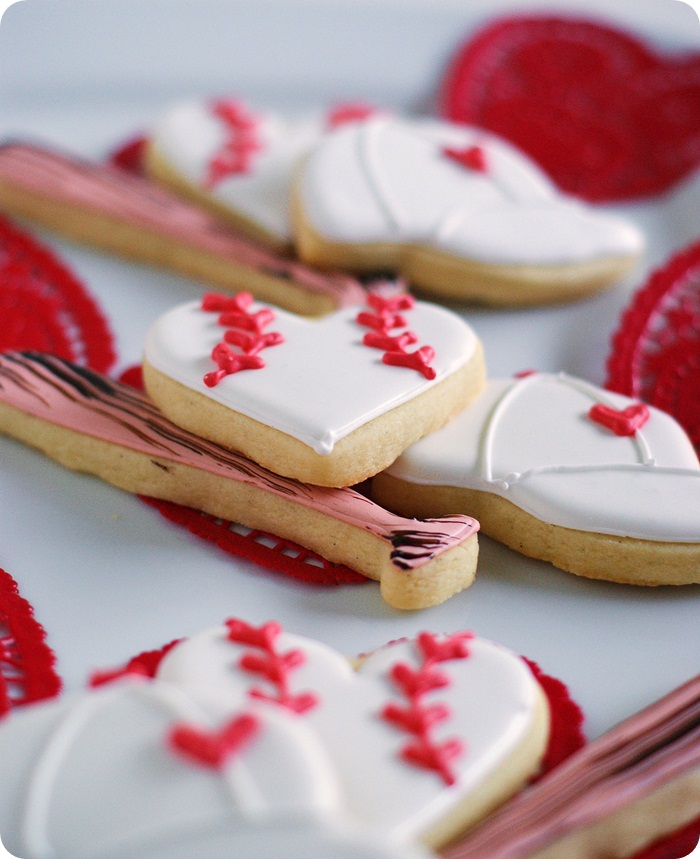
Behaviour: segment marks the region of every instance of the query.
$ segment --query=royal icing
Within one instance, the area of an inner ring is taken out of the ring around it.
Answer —
[[[253,110],[239,99],[191,101],[173,105],[156,122],[150,137],[153,148],[175,170],[192,185],[207,193],[219,203],[255,222],[282,241],[290,242],[292,237],[289,216],[289,201],[292,176],[299,160],[330,128],[362,120],[372,112],[370,108],[350,105],[346,110],[335,108],[327,116],[320,112],[303,116],[287,117],[266,111]]]
[[[478,342],[471,328],[456,315],[433,304],[418,302],[402,313],[421,344],[434,344],[434,352],[414,367],[390,366],[382,360],[382,353],[362,344],[367,327],[358,321],[358,308],[347,308],[315,322],[277,309],[273,328],[283,336],[284,342],[264,351],[265,368],[255,372],[227,375],[211,388],[203,382],[205,375],[216,368],[210,355],[223,335],[217,314],[203,310],[199,302],[189,302],[166,313],[155,322],[145,337],[145,360],[161,373],[225,406],[298,439],[320,455],[330,454],[338,441],[363,424],[416,397],[466,364],[474,354]],[[421,368],[429,367],[435,372],[426,374]]]
[[[187,248],[220,258],[223,263],[252,269],[260,274],[287,281],[289,289],[298,288],[329,299],[334,305],[343,306],[362,302],[366,294],[359,282],[348,276],[318,271],[295,260],[274,253],[260,244],[223,227],[220,220],[140,177],[108,166],[77,159],[24,143],[8,143],[0,147],[0,184],[46,200],[53,204],[75,207],[154,234],[163,239],[177,242],[179,248]],[[138,248],[132,252],[138,256]]]
[[[305,508],[313,509],[375,535],[390,545],[391,564],[403,570],[417,569],[441,554],[469,539],[478,531],[478,523],[469,516],[454,516],[422,521],[397,516],[376,505],[363,495],[350,489],[333,489],[308,485],[272,473],[240,455],[191,434],[169,422],[141,392],[54,357],[37,353],[6,353],[0,356],[0,402],[40,419],[150,456],[156,461],[172,461],[257,488]]]
[[[320,819],[340,809],[338,782],[327,756],[303,721],[287,718],[273,707],[251,711],[233,708],[231,698],[212,688],[195,691],[161,681],[123,680],[90,692],[25,710],[0,723],[0,756],[3,762],[3,777],[0,783],[0,829],[6,847],[27,859],[90,859],[95,856],[152,855],[147,851],[176,842],[206,841],[208,830],[233,832],[271,820]],[[219,736],[237,726],[236,746],[213,765],[192,754],[191,736]],[[255,723],[255,731],[243,737],[240,726]],[[184,725],[190,730],[190,742],[173,740],[185,736]]]
[[[343,242],[364,244],[382,242],[425,245],[465,259],[504,264],[566,265],[610,257],[636,257],[644,247],[641,233],[629,223],[561,195],[535,164],[505,141],[485,131],[433,120],[413,120],[382,116],[342,128],[320,140],[306,161],[300,183],[300,199],[308,224],[323,237]]]
[[[333,762],[347,813],[356,820],[385,828],[396,841],[410,843],[463,803],[468,796],[531,735],[539,709],[540,694],[530,670],[520,658],[497,645],[466,634],[439,636],[425,633],[415,641],[399,641],[372,654],[354,672],[346,658],[322,643],[275,629],[275,648],[281,655],[297,654],[289,691],[316,695],[316,703],[300,712],[281,707],[310,730]],[[174,646],[160,664],[156,676],[197,696],[199,688],[214,687],[240,705],[280,709],[273,696],[277,685],[248,670],[251,646],[245,634],[232,642],[227,626],[199,634]],[[273,693],[268,699],[261,695],[261,689]],[[257,630],[245,625],[252,635]]]
[[[672,417],[652,407],[639,408],[635,401],[566,374],[531,373],[516,379],[490,380],[481,396],[446,427],[414,444],[387,471],[407,482],[464,487],[498,494],[542,521],[572,529],[659,541],[699,543],[700,539],[700,466],[690,440]],[[649,416],[621,435],[591,417],[591,408],[603,406],[607,414]]]

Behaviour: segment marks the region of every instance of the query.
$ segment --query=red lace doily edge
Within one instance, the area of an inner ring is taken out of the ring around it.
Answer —
[[[617,329],[612,336],[612,348],[606,365],[607,379],[605,385],[608,389],[628,396],[639,397],[641,389],[641,380],[635,378],[635,359],[643,336],[649,333],[650,325],[663,297],[676,286],[683,283],[689,271],[700,266],[700,240],[679,251],[664,264],[653,271],[646,283],[632,297],[622,315]]]
[[[184,527],[197,537],[207,540],[229,554],[251,561],[263,568],[283,574],[308,584],[332,586],[365,584],[372,580],[342,565],[335,565],[321,559],[323,565],[311,564],[299,558],[299,554],[311,554],[291,542],[259,532],[263,537],[268,536],[277,546],[269,547],[249,537],[239,534],[227,527],[230,523],[213,519],[198,511],[170,502],[144,496],[138,496],[142,501],[158,510],[163,517],[174,523]],[[291,551],[290,555],[285,554],[284,549]]]
[[[7,218],[0,216],[0,242],[10,243],[29,260],[37,266],[39,273],[56,285],[63,300],[62,304],[74,321],[79,332],[84,354],[84,363],[98,372],[106,372],[112,368],[117,358],[113,337],[107,318],[97,302],[84,285],[52,251],[42,245],[30,234],[20,229]],[[78,355],[65,355],[70,360],[80,360]]]
[[[54,697],[61,691],[62,682],[56,671],[56,656],[47,643],[45,630],[35,619],[33,607],[20,595],[17,583],[4,569],[0,568],[0,625],[6,627],[9,635],[15,641],[23,663],[23,672],[16,682],[22,689],[23,694],[20,700],[14,700],[8,693],[4,679],[0,674],[0,717],[14,708],[33,702]]]

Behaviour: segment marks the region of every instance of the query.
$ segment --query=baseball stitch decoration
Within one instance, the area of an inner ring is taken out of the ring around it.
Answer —
[[[393,702],[387,705],[382,712],[382,718],[410,735],[412,739],[401,750],[400,755],[407,763],[436,772],[446,785],[454,785],[458,779],[452,766],[453,761],[465,752],[464,742],[456,738],[437,743],[432,734],[433,727],[449,718],[450,710],[446,704],[425,702],[427,695],[451,684],[450,676],[435,667],[440,663],[455,659],[466,659],[469,655],[469,643],[473,636],[470,632],[454,634],[442,641],[428,631],[418,635],[417,644],[422,661],[418,669],[401,662],[395,664],[391,671],[391,679],[407,701],[405,705]]]
[[[226,328],[223,338],[212,350],[211,358],[217,365],[218,369],[204,375],[203,381],[207,387],[215,387],[225,376],[245,370],[262,369],[266,364],[258,354],[261,350],[284,342],[284,336],[279,332],[263,332],[265,328],[275,320],[275,312],[269,308],[263,308],[255,313],[248,310],[254,299],[253,294],[246,292],[241,292],[232,297],[223,296],[216,294],[206,294],[202,301],[202,310],[219,312],[218,324]],[[231,345],[239,348],[239,352],[232,350]]]
[[[408,352],[406,347],[417,342],[417,335],[412,331],[408,330],[408,320],[398,311],[414,309],[415,301],[411,295],[402,293],[395,295],[384,296],[378,293],[369,293],[367,303],[372,310],[359,312],[356,318],[357,323],[371,329],[363,337],[363,345],[383,350],[382,360],[384,364],[417,370],[428,380],[434,379],[437,374],[431,363],[435,356],[435,349],[431,346],[425,345],[412,352]],[[391,331],[397,328],[407,329],[396,335],[391,335]]]
[[[303,650],[296,648],[281,653],[278,647],[278,640],[282,630],[281,626],[274,622],[268,622],[257,628],[239,619],[228,619],[225,624],[228,630],[228,639],[232,642],[248,646],[252,649],[244,653],[239,660],[239,666],[245,673],[258,676],[267,681],[273,688],[272,692],[256,687],[249,689],[250,698],[271,702],[298,714],[304,713],[318,705],[318,697],[311,692],[291,693],[291,677],[294,671],[302,665],[306,658]]]

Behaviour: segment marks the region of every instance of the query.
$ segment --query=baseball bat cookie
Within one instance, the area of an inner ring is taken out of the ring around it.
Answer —
[[[548,561],[564,570],[592,578],[641,585],[700,583],[700,464],[689,437],[671,416],[657,409],[565,374],[530,373],[514,379],[489,380],[483,394],[449,425],[412,446],[387,471],[373,480],[372,498],[403,515],[436,516],[468,509],[480,520],[482,531],[523,554]]]
[[[370,295],[365,306],[344,309],[320,319],[307,319],[253,302],[250,293],[230,298],[208,294],[203,301],[180,305],[157,319],[147,334],[144,355],[144,381],[149,395],[167,417],[188,430],[244,454],[275,473],[313,484],[338,487],[356,485],[389,465],[411,443],[451,419],[481,392],[486,377],[480,340],[460,317],[439,306],[414,300],[409,294]]]
[[[318,111],[288,116],[266,110],[253,109],[240,98],[183,101],[172,105],[159,116],[147,138],[144,154],[144,170],[153,180],[209,209],[240,231],[281,251],[292,249],[292,233],[289,215],[292,175],[297,163],[326,132],[343,124],[362,120],[375,112],[370,106],[361,104],[337,104],[326,112]]]
[[[288,633],[273,621],[258,626],[233,618],[171,647],[150,676],[121,675],[86,692],[19,711],[0,725],[0,755],[4,763],[0,795],[0,826],[9,846],[27,859],[86,859],[132,855],[142,857],[189,856],[259,856],[233,848],[256,843],[252,834],[272,823],[306,825],[310,844],[325,824],[342,823],[358,834],[377,832],[376,853],[341,853],[343,857],[421,856],[417,842],[439,847],[518,791],[540,768],[550,735],[550,712],[545,694],[525,661],[507,649],[465,631],[444,635],[427,632],[386,646],[355,662],[314,639]],[[281,856],[308,856],[282,849]]]
[[[38,449],[71,469],[93,474],[127,491],[168,500],[286,538],[380,582],[383,598],[395,608],[416,609],[440,603],[472,583],[476,570],[478,523],[470,517],[459,515],[422,522],[393,515],[354,490],[316,487],[276,475],[244,457],[198,437],[173,424],[139,391],[57,358],[40,353],[6,353],[0,356],[0,431]]]
[[[625,859],[644,851],[644,856],[679,856],[678,852],[660,849],[659,841],[689,826],[700,829],[700,674],[651,705],[622,722],[577,752],[444,853],[444,859],[575,859]]]
[[[444,122],[381,116],[343,127],[323,137],[304,161],[291,193],[297,252],[307,262],[351,271],[398,270],[409,283],[436,296],[460,300],[475,300],[495,305],[526,305],[570,300],[596,292],[617,282],[637,261],[645,245],[641,232],[632,224],[562,195],[534,163],[505,141],[485,131]]]
[[[13,216],[20,216],[68,238],[143,263],[163,268],[227,291],[250,290],[259,297],[303,315],[323,315],[344,306],[363,302],[366,294],[361,284],[352,277],[320,271],[272,250],[224,225],[218,218],[144,178],[107,165],[92,162],[19,141],[0,146],[0,209]]]

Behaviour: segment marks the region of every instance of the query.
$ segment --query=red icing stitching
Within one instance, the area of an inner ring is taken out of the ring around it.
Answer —
[[[225,332],[224,337],[225,342],[238,346],[247,355],[254,355],[263,349],[284,342],[284,336],[279,332],[271,332],[262,334],[254,333],[249,333],[236,329],[230,329]]]
[[[245,291],[233,296],[222,296],[211,292],[204,296],[201,303],[201,309],[206,312],[219,312],[218,324],[224,327],[229,327],[223,336],[223,342],[218,343],[212,351],[211,357],[219,369],[208,373],[202,378],[206,387],[214,387],[226,376],[245,370],[262,369],[266,363],[257,355],[261,350],[284,342],[284,336],[279,332],[263,333],[263,329],[275,320],[275,312],[269,308],[263,308],[255,312],[248,311],[253,302],[253,296]],[[233,352],[227,344],[235,345],[241,349],[241,353]]]
[[[649,420],[650,412],[646,405],[640,403],[631,405],[624,409],[619,410],[604,404],[596,404],[588,411],[588,417],[593,421],[609,429],[618,436],[632,436]]]
[[[442,154],[464,167],[476,172],[487,172],[489,164],[487,156],[485,151],[482,147],[474,145],[463,149],[459,149],[452,147],[446,147],[442,150]]]
[[[425,695],[452,684],[449,675],[437,669],[436,665],[449,660],[469,658],[469,642],[474,638],[471,632],[458,633],[442,639],[425,631],[418,636],[416,644],[422,662],[416,670],[405,663],[396,663],[389,674],[407,702],[406,706],[393,701],[382,710],[381,718],[413,737],[401,750],[400,755],[407,763],[436,772],[448,786],[456,784],[457,776],[451,764],[464,753],[464,745],[461,740],[453,738],[440,743],[432,736],[432,729],[450,717],[450,708],[444,704],[425,704]]]
[[[412,353],[408,353],[400,350],[385,352],[382,357],[382,362],[387,365],[404,367],[416,370],[423,375],[426,379],[431,380],[436,377],[436,370],[430,364],[435,355],[435,350],[429,346],[424,346]]]
[[[272,694],[258,687],[251,688],[249,694],[252,698],[273,702],[298,714],[304,713],[319,704],[317,696],[308,692],[293,694],[290,689],[290,675],[307,660],[303,650],[293,649],[281,654],[277,646],[281,628],[276,622],[268,622],[257,628],[239,619],[233,618],[225,621],[229,640],[239,644],[247,645],[260,652],[248,652],[243,654],[239,661],[239,667],[245,672],[256,675],[270,683],[274,688]]]
[[[406,347],[417,342],[419,337],[413,332],[407,330],[395,335],[388,334],[393,328],[405,328],[408,324],[406,318],[396,311],[412,309],[416,304],[413,296],[402,293],[390,295],[383,295],[376,293],[370,293],[366,301],[375,312],[359,311],[355,321],[359,324],[372,329],[363,336],[363,345],[384,350],[381,362],[387,365],[414,369],[429,380],[436,378],[437,372],[431,365],[436,351],[430,346],[426,345],[411,353],[406,351]]]
[[[252,305],[254,298],[252,294],[248,292],[240,292],[232,296],[215,293],[207,293],[202,297],[201,308],[204,311],[217,312],[242,312],[246,311],[248,307]]]
[[[385,333],[394,328],[406,327],[408,323],[406,319],[403,315],[386,312],[372,313],[365,311],[360,311],[356,318],[357,323],[380,332]]]
[[[171,729],[167,738],[169,747],[177,754],[195,763],[208,768],[221,769],[228,763],[230,759],[241,752],[260,731],[260,721],[254,714],[244,713],[234,717],[217,730],[208,730],[185,723],[177,723]]]
[[[226,327],[234,327],[253,332],[259,333],[275,319],[275,314],[270,308],[264,308],[254,313],[249,313],[245,311],[230,311],[221,314],[219,318],[219,325]]]
[[[265,366],[264,361],[259,356],[234,353],[225,343],[218,343],[213,350],[211,356],[218,366],[218,370],[207,373],[203,378],[204,384],[208,387],[214,387],[226,376],[245,370],[260,369]]]
[[[374,106],[360,102],[349,102],[337,105],[330,110],[327,117],[327,127],[332,130],[351,122],[362,121],[376,114],[377,110]]]
[[[396,336],[392,336],[382,332],[372,331],[366,333],[363,338],[363,344],[375,348],[381,349],[387,351],[404,351],[406,346],[416,343],[418,339],[416,334],[411,331],[406,331]]]
[[[409,310],[415,308],[415,300],[411,294],[403,293],[384,295],[377,293],[370,293],[367,298],[367,304],[379,313],[394,313],[401,310]]]
[[[210,160],[207,166],[206,186],[212,188],[228,176],[250,172],[255,154],[263,148],[258,133],[259,120],[239,101],[217,101],[212,104],[211,108],[213,115],[220,119],[226,127],[227,137],[219,150]]]

